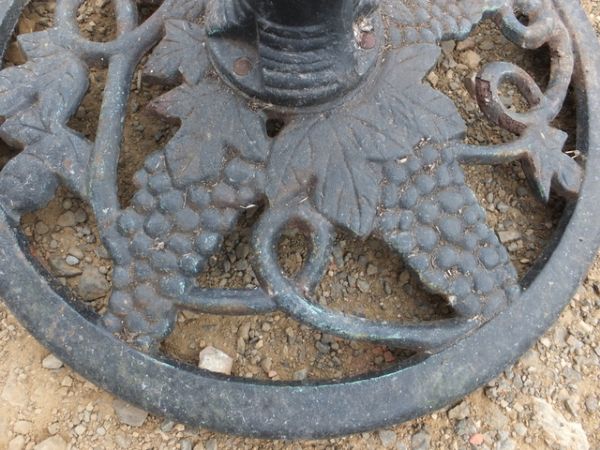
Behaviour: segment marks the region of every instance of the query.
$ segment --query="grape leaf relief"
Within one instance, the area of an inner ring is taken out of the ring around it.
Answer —
[[[50,31],[20,36],[18,40],[28,60],[25,64],[4,69],[0,73],[0,113],[5,119],[0,128],[0,137],[8,143],[24,149],[5,169],[0,176],[0,189],[7,198],[15,191],[31,184],[27,168],[33,157],[37,162],[37,172],[41,175],[42,165],[48,173],[59,177],[71,189],[85,197],[87,190],[84,177],[89,161],[92,144],[82,136],[67,126],[68,120],[76,111],[88,87],[88,67],[67,50],[52,43]],[[37,206],[28,201],[28,208]],[[40,199],[47,197],[40,193]]]
[[[298,119],[287,127],[274,143],[268,166],[267,195],[272,203],[284,201],[291,195],[309,194],[316,208],[333,222],[347,228],[361,236],[370,234],[379,204],[382,180],[381,163],[406,158],[421,141],[442,142],[459,138],[465,133],[465,126],[453,103],[442,94],[422,82],[423,78],[435,63],[439,54],[439,47],[421,43],[390,53],[379,82],[368,95],[370,101],[342,107],[317,117]]]
[[[209,63],[205,48],[205,31],[203,27],[188,21],[171,19],[165,22],[165,36],[152,53],[144,69],[144,75],[151,78],[156,78],[169,83],[177,83],[181,73],[187,83],[194,84],[199,82]]]
[[[166,146],[165,150],[168,166],[175,183],[181,185],[210,181],[218,177],[222,169],[227,151],[237,152],[245,159],[254,163],[260,163],[266,161],[269,148],[265,116],[262,112],[252,111],[244,99],[231,93],[227,88],[208,82],[195,86],[183,85],[161,96],[152,104],[152,108],[163,117],[181,120],[181,128]]]

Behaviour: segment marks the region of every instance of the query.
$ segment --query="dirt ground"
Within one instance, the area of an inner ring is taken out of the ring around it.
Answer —
[[[512,368],[456,405],[423,418],[388,429],[336,439],[306,442],[287,442],[246,439],[189,428],[129,407],[78,376],[39,345],[0,304],[0,449],[19,450],[154,449],[208,450],[225,449],[471,449],[600,449],[600,258],[556,325]],[[233,374],[250,378],[275,380],[333,378],[383,370],[409,354],[378,346],[343,341],[302,326],[280,313],[261,317],[214,317],[182,312],[175,332],[162,346],[166,355],[196,365],[199,352],[209,344],[234,357]],[[316,293],[316,301],[327,306],[371,318],[411,321],[448,316],[449,310],[426,294],[396,256],[374,238],[363,242],[339,232],[329,270]],[[112,265],[100,243],[89,207],[64,190],[48,207],[24,218],[22,225],[38,255],[53,273],[97,311],[104,311],[110,290]],[[467,181],[488,213],[488,223],[506,236],[505,243],[521,276],[527,271],[551,237],[564,205],[558,198],[543,206],[528,190],[519,163],[504,166],[467,168]],[[527,53],[505,40],[490,22],[480,24],[468,41],[444,43],[439,67],[426,78],[431,85],[452,97],[469,126],[468,140],[474,143],[497,143],[511,138],[510,134],[486,124],[462,81],[488,61],[511,60],[528,70],[543,86],[548,60],[543,52]],[[174,132],[173,127],[148,115],[143,107],[163,90],[135,79],[119,173],[121,201],[126,205],[133,194],[129,181],[147,155],[163,146]],[[214,259],[200,281],[208,286],[244,287],[257,285],[249,263],[248,227],[258,212],[249,211],[241,227],[226,240],[224,254]],[[98,40],[109,40],[114,32],[109,1],[87,0],[79,11],[82,32]],[[90,75],[90,91],[70,125],[93,140],[105,71],[95,68]],[[28,7],[17,29],[21,34],[51,26],[53,1],[36,0]],[[290,274],[300,267],[306,250],[304,240],[291,229],[280,243],[280,262]],[[600,32],[600,0],[584,0],[584,7]],[[567,131],[573,131],[573,115],[568,103],[556,124]],[[521,97],[508,85],[502,100],[518,109],[523,106]],[[10,46],[6,63],[19,64],[22,60],[15,45]],[[0,148],[0,165],[14,153]],[[568,142],[568,150],[575,151],[574,142]]]

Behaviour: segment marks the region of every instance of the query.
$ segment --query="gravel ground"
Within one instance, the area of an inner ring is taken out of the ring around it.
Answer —
[[[555,326],[511,369],[455,406],[393,428],[336,439],[298,443],[245,439],[193,429],[147,414],[111,397],[71,371],[30,337],[4,307],[0,305],[0,447],[12,450],[158,449],[408,449],[600,449],[600,259]],[[298,379],[348,376],[383,369],[408,355],[385,348],[342,341],[301,326],[280,314],[257,318],[221,318],[182,313],[176,331],[162,349],[172,357],[197,365],[200,351],[213,345],[233,358],[233,374],[258,379]],[[406,320],[441,317],[449,312],[430,300],[399,261],[375,239],[363,242],[339,233],[330,269],[316,296],[318,301],[331,307],[380,319],[396,317]],[[57,277],[91,307],[103,311],[110,290],[111,264],[99,241],[88,206],[64,191],[46,208],[23,219],[23,227],[38,255]],[[550,237],[562,208],[558,199],[545,206],[538,203],[524,186],[523,174],[518,163],[497,168],[468,168],[468,181],[488,213],[488,220],[501,234],[520,275],[525,273]],[[470,142],[497,142],[511,138],[507,133],[481,123],[481,116],[461,81],[485,62],[499,59],[517,62],[543,81],[544,55],[521,52],[502,38],[490,23],[482,23],[468,42],[443,44],[443,58],[427,81],[454,98],[469,126]],[[144,84],[134,87],[120,176],[127,181],[149,153],[164,144],[174,130],[144,115],[143,106],[161,91]],[[256,284],[248,262],[248,233],[242,228],[227,240],[225,256],[214,259],[204,280],[207,284],[238,287]],[[91,73],[91,89],[71,126],[93,138],[104,73],[98,70]],[[84,32],[108,40],[114,31],[104,0],[89,1],[80,9]],[[290,273],[301,265],[305,247],[303,240],[291,229],[280,245],[281,262]],[[21,33],[48,26],[52,2],[34,1],[18,26]],[[592,21],[600,31],[600,1],[583,1]],[[519,108],[521,100],[509,87],[504,94],[507,102]],[[567,111],[558,122],[563,129],[572,129],[572,118]],[[132,195],[129,185],[125,180],[120,187],[124,204]],[[20,56],[13,45],[8,58],[18,64]],[[0,149],[0,166],[10,152]],[[244,223],[254,220],[250,213]]]

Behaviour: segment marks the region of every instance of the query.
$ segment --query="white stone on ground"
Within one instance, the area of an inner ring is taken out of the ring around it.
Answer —
[[[568,422],[563,415],[547,402],[538,398],[534,398],[534,421],[541,426],[547,437],[551,441],[562,448],[567,448],[571,450],[589,450],[590,446],[581,424],[574,422]]]
[[[63,367],[63,363],[57,357],[52,354],[50,354],[42,360],[42,367],[46,369],[52,370],[56,370],[61,368]]]
[[[198,367],[209,371],[227,375],[231,375],[233,366],[233,359],[227,354],[222,351],[211,346],[209,346],[201,351],[199,357],[199,363]]]

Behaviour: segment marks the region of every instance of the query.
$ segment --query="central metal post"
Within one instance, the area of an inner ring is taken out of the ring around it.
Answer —
[[[282,106],[300,106],[321,103],[347,92],[356,86],[374,64],[377,54],[375,37],[371,38],[366,45],[362,38],[364,33],[374,36],[373,19],[365,16],[371,15],[377,3],[373,0],[231,0],[228,6],[215,0],[209,6],[208,32],[212,39],[211,46],[217,64],[225,78],[247,94]],[[235,62],[231,63],[232,54],[237,56]]]
[[[294,27],[305,27],[331,25],[330,32],[337,32],[350,31],[354,17],[355,0],[254,0],[256,7],[256,11],[264,18],[280,25]]]

